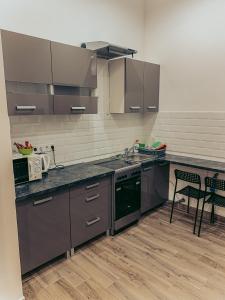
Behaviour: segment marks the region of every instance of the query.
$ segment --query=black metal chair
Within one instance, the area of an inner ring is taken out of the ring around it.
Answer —
[[[221,207],[225,207],[225,196],[220,195],[216,193],[216,190],[223,191],[225,191],[225,181],[221,179],[218,179],[214,177],[206,177],[205,180],[205,196],[203,202],[200,220],[199,228],[198,232],[198,236],[200,236],[202,222],[205,204],[208,203],[212,205],[211,216],[210,223],[214,223],[215,222],[214,213],[214,207],[217,206]],[[207,194],[210,194],[210,196],[206,199]]]
[[[199,175],[197,174],[179,170],[175,169],[175,176],[176,180],[172,205],[170,220],[170,223],[172,223],[173,212],[175,203],[175,198],[176,194],[180,194],[188,197],[188,200],[187,213],[189,213],[190,205],[190,198],[197,200],[197,205],[196,209],[194,225],[193,230],[193,234],[195,234],[196,226],[198,216],[199,200],[205,197],[205,192],[201,190],[201,179]],[[195,184],[199,187],[198,188],[188,185],[185,187],[177,191],[177,187],[178,183],[179,180]]]

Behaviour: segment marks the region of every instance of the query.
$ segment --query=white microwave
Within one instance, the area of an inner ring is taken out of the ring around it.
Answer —
[[[42,161],[41,156],[33,154],[35,155],[24,156],[18,155],[13,157],[13,166],[15,182],[16,185],[31,181],[42,179]]]

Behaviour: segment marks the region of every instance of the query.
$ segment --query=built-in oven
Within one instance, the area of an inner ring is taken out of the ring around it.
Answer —
[[[115,174],[114,207],[114,216],[113,229],[113,233],[130,224],[140,219],[141,195],[141,169],[136,167],[131,168],[125,169]]]

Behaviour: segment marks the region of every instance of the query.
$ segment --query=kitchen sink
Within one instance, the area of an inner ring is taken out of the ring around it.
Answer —
[[[135,153],[135,154],[128,155],[127,159],[126,159],[127,161],[140,162],[147,160],[152,160],[152,156],[144,154],[139,153]]]

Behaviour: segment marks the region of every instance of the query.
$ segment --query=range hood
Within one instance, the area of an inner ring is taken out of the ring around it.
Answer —
[[[97,57],[105,59],[111,59],[125,56],[130,55],[132,55],[133,58],[133,55],[137,53],[137,51],[132,49],[123,47],[108,43],[109,42],[97,41],[96,42],[92,42],[82,43],[81,46],[82,48],[86,48],[94,51],[97,53]]]

